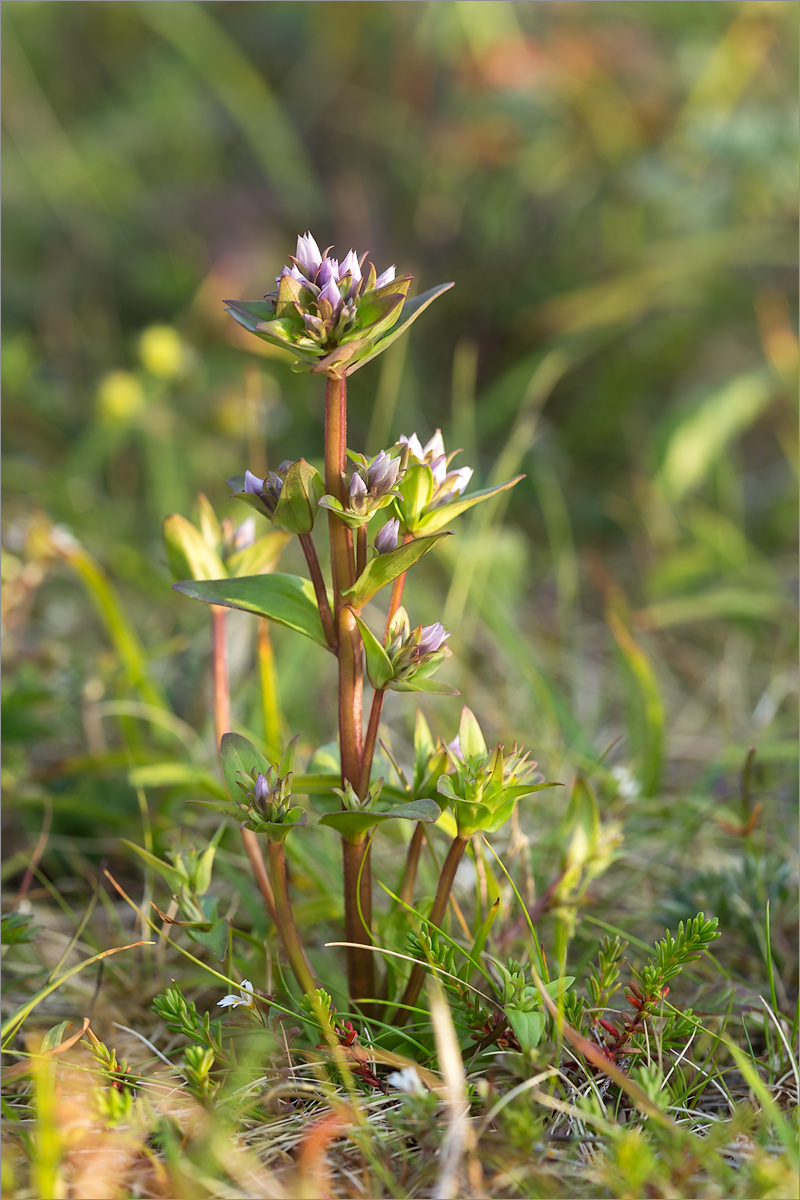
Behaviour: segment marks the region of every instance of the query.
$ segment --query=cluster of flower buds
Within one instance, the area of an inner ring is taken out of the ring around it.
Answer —
[[[437,429],[435,433],[423,447],[416,433],[409,436],[403,435],[398,439],[398,445],[408,447],[408,464],[424,465],[429,467],[432,475],[433,483],[432,495],[426,506],[426,512],[431,512],[463,494],[474,473],[473,469],[469,467],[450,470],[450,462],[461,451],[457,450],[446,454],[441,430]]]
[[[302,458],[294,462],[286,461],[280,464],[276,472],[269,472],[263,480],[247,469],[243,477],[235,477],[228,482],[236,489],[235,495],[265,516],[275,525],[291,533],[303,536],[312,531],[317,515],[318,504],[324,492],[324,484],[318,471]]]
[[[386,640],[385,649],[393,668],[394,679],[403,681],[431,673],[450,652],[446,644],[450,634],[440,622],[425,626],[418,626],[412,630],[406,610],[400,606],[391,623]]]
[[[294,756],[298,738],[296,736],[289,745],[280,763],[270,765],[266,772],[260,772],[255,768],[237,784],[244,794],[244,799],[235,803],[247,815],[242,823],[243,827],[267,834],[271,841],[283,841],[291,829],[306,824],[307,814],[303,808],[290,802],[293,773]]]
[[[256,539],[255,518],[249,518],[237,526],[229,517],[220,522],[206,497],[200,493],[197,499],[194,522],[190,522],[180,514],[171,514],[163,523],[164,543],[171,571],[177,580],[212,580],[255,575],[272,569],[288,539],[288,534],[274,531]]]
[[[343,507],[340,501],[331,495],[325,495],[319,500],[319,505],[334,512],[352,529],[365,525],[376,512],[386,507],[401,496],[396,487],[402,476],[400,457],[393,457],[383,450],[370,460],[364,456],[351,454],[355,465],[347,487],[347,508]]]
[[[392,328],[399,322],[405,327],[440,293],[451,285],[442,285],[405,306],[412,275],[396,276],[394,265],[378,274],[371,263],[365,266],[366,254],[358,255],[352,248],[341,261],[330,256],[330,247],[322,253],[311,233],[297,237],[296,252],[277,278],[277,288],[267,293],[262,302],[225,302],[229,312],[242,326],[268,342],[294,352],[296,369],[309,369],[333,375],[348,374],[381,351],[401,332]]]
[[[496,832],[510,817],[519,798],[553,784],[539,782],[535,774],[536,763],[515,744],[507,756],[502,744],[489,751],[474,715],[465,707],[462,711],[457,750],[448,749],[452,772],[441,776],[437,783],[437,792],[450,801],[454,810],[460,836],[468,837],[477,832]]]

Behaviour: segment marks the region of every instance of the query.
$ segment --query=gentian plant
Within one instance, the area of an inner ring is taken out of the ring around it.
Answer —
[[[368,1014],[385,984],[376,984],[372,928],[371,843],[386,822],[399,819],[414,822],[400,899],[411,907],[425,826],[439,821],[453,833],[429,919],[434,927],[443,921],[458,864],[474,835],[497,832],[510,818],[519,799],[551,784],[535,774],[535,765],[518,747],[488,749],[473,713],[464,708],[457,738],[449,747],[435,742],[418,714],[413,781],[394,763],[399,784],[376,774],[374,767],[383,700],[387,690],[455,697],[457,690],[433,677],[449,654],[449,633],[433,613],[414,624],[402,604],[405,573],[452,531],[451,524],[466,509],[514,485],[522,477],[470,494],[471,467],[454,467],[439,430],[425,443],[413,432],[369,455],[347,447],[347,377],[391,345],[450,283],[409,300],[410,275],[396,276],[394,266],[381,272],[352,250],[338,260],[306,233],[263,301],[226,303],[230,315],[253,334],[292,352],[296,367],[325,377],[324,473],[301,458],[261,477],[248,470],[231,482],[235,495],[273,525],[270,542],[248,552],[259,565],[250,575],[241,573],[242,549],[219,550],[237,544],[205,515],[205,534],[178,518],[170,518],[166,530],[172,569],[185,564],[191,577],[175,584],[178,591],[222,610],[235,607],[290,628],[336,658],[338,669],[338,769],[335,774],[295,773],[296,736],[278,761],[271,762],[247,739],[217,724],[229,801],[210,805],[237,820],[293,972],[304,994],[317,988],[294,921],[282,848],[288,834],[303,835],[307,815],[296,796],[316,796],[327,810],[319,821],[341,835],[348,980],[351,999]],[[273,559],[290,536],[300,539],[309,578],[273,572]],[[401,1024],[416,1001],[425,974],[421,962],[412,971],[402,995],[384,997],[384,1003],[398,1003],[395,1022]],[[325,577],[313,537],[319,519],[326,520],[330,548],[330,580]],[[251,855],[252,838],[264,840],[268,846],[269,882]],[[386,588],[389,613],[377,631],[369,604]],[[367,715],[364,710],[365,674],[372,692]],[[243,1003],[229,995],[222,1003]]]

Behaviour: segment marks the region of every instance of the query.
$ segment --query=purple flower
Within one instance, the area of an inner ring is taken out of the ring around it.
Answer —
[[[316,282],[318,286],[323,287],[332,280],[335,284],[339,282],[340,274],[339,264],[337,259],[327,257],[322,259],[316,277]]]
[[[399,457],[393,458],[385,451],[381,451],[369,465],[367,474],[369,490],[377,495],[383,495],[392,488],[397,481],[401,461]]]
[[[326,281],[320,292],[318,301],[327,301],[333,311],[333,315],[336,315],[341,308],[342,304],[342,298],[337,284],[332,275]]]
[[[281,473],[290,465],[286,463],[279,468],[279,473],[269,472],[265,479],[261,479],[247,469],[245,473],[244,493],[255,496],[260,500],[267,515],[271,518],[278,504],[283,486],[283,478]]]
[[[253,796],[256,805],[263,805],[269,803],[272,796],[273,790],[264,774],[259,772],[255,781]]]
[[[379,554],[388,553],[397,548],[399,533],[399,519],[390,519],[380,530],[375,538],[374,545]]]
[[[379,275],[376,279],[374,287],[377,289],[395,280],[395,266],[392,265]]]
[[[248,469],[245,473],[245,484],[244,489],[247,493],[260,496],[263,492],[266,481],[257,477]]]
[[[359,500],[367,496],[368,490],[367,486],[359,473],[355,472],[351,480],[349,488],[349,493],[351,500]]]
[[[304,236],[298,236],[295,257],[297,263],[306,277],[313,281],[322,261],[322,256],[316,241],[308,231]]]
[[[439,459],[446,460],[446,454],[441,431],[439,428],[423,447],[416,432],[409,436],[401,435],[397,443],[408,445],[410,453],[419,463],[426,463],[431,466]]]
[[[441,623],[437,622],[432,625],[421,627],[420,636],[418,647],[420,657],[438,652],[451,635]]]

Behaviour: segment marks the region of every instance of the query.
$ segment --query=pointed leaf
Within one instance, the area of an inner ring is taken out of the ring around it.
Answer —
[[[220,755],[223,774],[228,791],[232,801],[240,801],[243,797],[242,789],[237,785],[252,777],[252,770],[266,775],[271,764],[263,753],[246,738],[236,733],[230,732],[223,735],[220,745]]]
[[[512,1005],[506,1005],[504,1011],[509,1023],[519,1042],[524,1054],[531,1052],[538,1044],[544,1031],[546,1020],[545,1014],[537,1010],[524,1011]]]
[[[181,579],[188,575],[195,580],[218,579],[226,575],[226,569],[219,555],[207,543],[198,529],[180,514],[172,514],[163,521],[163,533],[165,547],[170,568],[174,577]]]
[[[323,495],[318,502],[318,506],[335,513],[340,520],[351,529],[356,529],[368,523],[369,515],[359,515],[345,510],[338,499],[329,495]]]
[[[390,690],[401,692],[417,692],[435,695],[460,696],[460,692],[456,688],[438,681],[422,677],[415,676],[408,680],[393,680],[387,685]]]
[[[121,839],[123,843],[131,849],[149,866],[164,878],[173,893],[178,893],[187,882],[183,874],[169,864],[158,858],[153,854],[135,843],[126,839]]]
[[[376,690],[383,690],[392,679],[394,673],[392,664],[384,648],[375,636],[357,614],[353,612],[361,634],[365,652],[368,677],[372,686]]]
[[[462,754],[465,760],[475,757],[485,757],[488,753],[486,744],[477,720],[469,708],[463,706],[459,730],[459,743]]]
[[[325,491],[324,484],[318,470],[302,458],[291,464],[286,473],[278,502],[272,517],[273,524],[298,535],[309,534],[313,528],[317,514],[317,506]]]
[[[416,821],[435,822],[441,814],[439,806],[431,799],[421,799],[399,805],[387,812],[365,811],[343,811],[327,814],[320,818],[319,824],[332,827],[350,841],[358,840],[369,830],[377,825],[393,819],[403,819]]]
[[[363,336],[367,335],[373,341],[381,334],[385,332],[395,324],[399,317],[404,301],[404,295],[397,293],[382,295],[374,294],[363,301],[357,307],[357,327]]]
[[[283,550],[291,539],[291,534],[282,530],[276,530],[257,539],[253,544],[235,552],[225,562],[230,577],[237,578],[265,573],[271,570],[277,563]]]
[[[369,563],[352,587],[343,593],[353,607],[359,609],[371,599],[377,591],[403,573],[433,547],[441,537],[447,536],[447,532],[441,532],[426,538],[415,539],[386,554],[380,555]]]
[[[194,516],[197,525],[207,545],[218,549],[222,543],[222,531],[221,526],[213,507],[204,493],[198,493]]]
[[[434,488],[433,472],[427,464],[412,463],[408,468],[398,486],[402,499],[395,502],[395,507],[404,529],[414,529],[421,513],[430,502]]]
[[[328,373],[340,376],[351,372],[345,370],[345,366],[374,345],[370,339],[362,337],[341,345],[321,359],[311,368],[313,373]]]
[[[353,373],[362,366],[374,358],[407,331],[413,321],[439,296],[454,285],[451,281],[437,286],[414,298],[405,302],[398,321],[390,332],[377,343],[372,351],[362,358],[347,371],[348,375]]]
[[[285,574],[273,574],[202,582],[186,581],[173,585],[175,590],[206,603],[235,608],[261,616],[292,629],[327,648],[327,643],[320,618],[313,587],[310,581],[297,576]]]
[[[500,485],[483,489],[435,509],[431,512],[422,516],[414,526],[414,532],[424,533],[431,533],[450,523],[454,518],[478,503],[513,487],[526,476],[520,475]]]
[[[225,957],[228,945],[228,922],[225,918],[221,918],[212,924],[209,930],[193,929],[188,930],[188,936],[194,941],[209,951],[217,960],[222,961]]]

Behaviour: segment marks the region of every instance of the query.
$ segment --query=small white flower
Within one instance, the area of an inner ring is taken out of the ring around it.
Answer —
[[[631,770],[623,765],[619,765],[612,768],[611,775],[617,784],[619,796],[624,799],[634,799],[641,795],[641,785],[634,775]]]
[[[250,1008],[254,1007],[255,1001],[253,984],[248,980],[243,980],[240,988],[241,996],[237,996],[233,994],[229,994],[225,996],[218,1002],[218,1006],[227,1007],[233,1007],[244,1006]]]
[[[398,1090],[409,1095],[420,1096],[425,1095],[426,1090],[416,1070],[412,1067],[407,1067],[387,1076],[387,1083]]]

